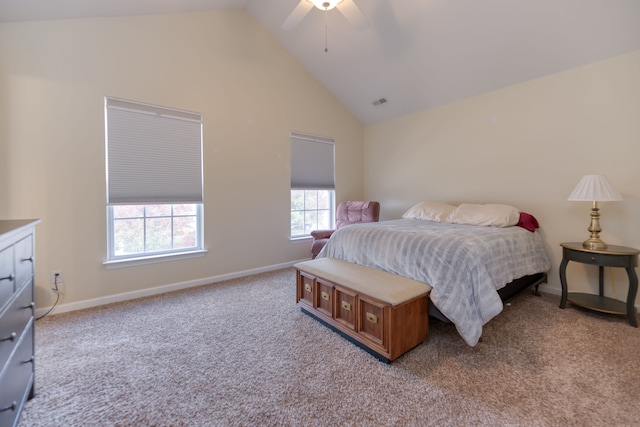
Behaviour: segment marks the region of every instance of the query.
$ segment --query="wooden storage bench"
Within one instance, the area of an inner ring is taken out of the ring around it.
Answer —
[[[296,274],[296,301],[304,312],[319,320],[351,341],[368,351],[379,359],[389,363],[427,339],[428,333],[428,299],[431,287],[427,284],[372,268],[359,265],[332,258],[320,258],[295,264]]]

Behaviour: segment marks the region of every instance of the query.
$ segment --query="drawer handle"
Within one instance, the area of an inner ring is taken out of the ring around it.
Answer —
[[[351,311],[351,304],[345,301],[342,301],[341,304],[343,309],[347,311]]]
[[[0,278],[0,281],[6,280],[13,281],[15,279],[15,275],[12,273],[8,276]]]
[[[23,262],[24,262],[28,261],[32,263],[33,263],[33,257],[28,257],[30,258],[24,258],[20,260]]]
[[[33,302],[31,302],[31,303],[25,306],[20,307],[23,309],[31,309],[33,311],[35,307],[35,303]]]
[[[379,323],[378,322],[378,320],[377,316],[372,313],[368,312],[366,312],[366,319],[371,322],[375,324]]]
[[[305,284],[305,286],[304,287],[307,292],[311,292],[312,290],[312,288],[310,284]]]
[[[1,408],[0,411],[0,413],[3,412],[10,410],[10,411],[14,411],[17,407],[17,402],[15,401],[13,401],[11,405],[5,408]]]
[[[12,341],[12,342],[16,339],[17,335],[15,332],[12,332],[10,336],[5,338],[0,339],[0,342],[8,341]]]
[[[327,301],[331,300],[330,299],[330,295],[326,292],[323,291],[321,294],[322,299],[326,300]]]
[[[31,356],[29,359],[22,361],[22,364],[33,363],[35,362],[35,356]]]

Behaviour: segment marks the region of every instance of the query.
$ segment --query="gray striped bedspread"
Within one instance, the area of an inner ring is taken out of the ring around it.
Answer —
[[[417,219],[399,219],[372,223],[364,223],[342,227],[334,233],[318,257],[330,257],[375,268],[426,283],[432,286],[430,300],[453,323],[467,344],[474,347],[481,337],[483,325],[502,311],[503,305],[497,291],[513,280],[523,276],[547,271],[551,266],[540,235],[516,226],[504,228],[441,223]]]

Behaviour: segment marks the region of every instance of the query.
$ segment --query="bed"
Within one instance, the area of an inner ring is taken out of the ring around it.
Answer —
[[[352,225],[341,228],[335,232],[318,256],[335,258],[385,271],[429,284],[432,288],[430,302],[434,307],[434,314],[452,322],[467,344],[474,347],[482,336],[482,326],[502,311],[504,300],[532,284],[538,285],[546,276],[550,263],[534,217],[503,205],[465,205],[457,206],[445,205],[433,212],[425,214],[424,206],[416,211],[415,206],[404,214],[402,219]]]

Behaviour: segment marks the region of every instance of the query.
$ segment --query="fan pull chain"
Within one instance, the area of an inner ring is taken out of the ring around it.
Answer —
[[[325,47],[324,51],[325,53],[328,52],[328,35],[327,37],[328,31],[328,10],[326,5],[328,5],[328,3],[325,3]]]

